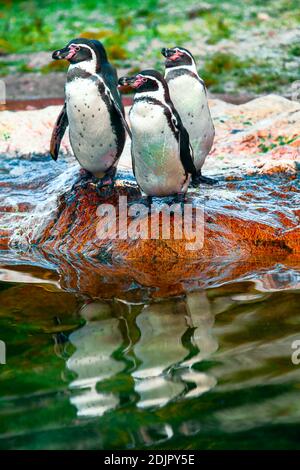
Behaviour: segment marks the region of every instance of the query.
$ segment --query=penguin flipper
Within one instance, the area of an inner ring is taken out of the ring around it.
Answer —
[[[185,170],[188,173],[195,177],[197,176],[197,171],[194,165],[194,155],[192,147],[190,141],[189,135],[186,129],[183,124],[179,114],[175,108],[172,101],[168,99],[168,104],[172,111],[171,122],[173,126],[174,133],[178,135],[180,159]]]
[[[132,169],[134,177],[136,178],[135,169],[135,157],[134,155],[132,141],[131,143],[131,149],[132,165]]]
[[[66,108],[66,103],[65,103],[58,117],[53,130],[50,143],[50,152],[51,156],[55,161],[57,160],[61,142],[68,124],[68,118]]]
[[[122,111],[122,110],[113,98],[112,96],[111,98],[112,104],[113,104],[115,109],[119,115],[124,126],[130,138],[132,139],[132,134],[128,124],[126,120],[124,115],[124,111]]]
[[[189,135],[186,129],[182,125],[182,127],[179,131],[179,144],[180,158],[186,172],[192,175],[192,176],[196,176],[197,172],[197,171],[194,165],[193,158],[193,150],[190,144],[189,137]]]
[[[114,106],[121,119],[124,126],[130,138],[132,138],[132,134],[125,117],[124,106],[123,108],[122,100],[117,87],[118,85],[118,77],[115,68],[110,65],[112,64],[107,64],[103,70],[102,74],[105,82],[110,91],[109,95],[110,100]]]
[[[132,138],[132,134],[128,124],[126,120],[124,115],[118,106],[114,103],[115,107],[115,108],[119,114],[121,118],[123,124],[130,138],[131,140]]]

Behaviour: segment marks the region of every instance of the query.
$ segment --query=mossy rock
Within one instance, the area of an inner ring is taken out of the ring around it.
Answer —
[[[100,40],[105,38],[110,37],[114,34],[113,33],[111,30],[101,30],[97,31],[83,31],[80,35],[79,37],[87,39],[95,39]]]
[[[115,60],[123,60],[127,58],[127,51],[123,47],[116,44],[114,45],[108,45],[107,48],[108,55],[110,59]]]
[[[68,61],[64,60],[61,60],[57,61],[53,61],[48,64],[44,66],[40,69],[41,73],[45,73],[44,74],[52,72],[65,72],[67,69],[69,65]]]

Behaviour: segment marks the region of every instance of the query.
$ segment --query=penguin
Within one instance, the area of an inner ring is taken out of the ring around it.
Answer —
[[[212,147],[215,134],[214,124],[210,112],[208,102],[207,92],[204,81],[198,75],[194,58],[187,49],[180,47],[164,48],[161,51],[165,59],[165,78],[168,84],[170,95],[175,107],[181,116],[182,121],[188,132],[194,153],[194,162],[197,172],[197,176],[192,178],[192,185],[197,187],[199,183],[216,184],[215,180],[202,176],[201,170],[206,158]]]
[[[153,197],[176,196],[181,202],[188,188],[191,176],[197,176],[193,161],[193,152],[189,142],[189,135],[182,123],[181,119],[170,98],[168,87],[166,82],[161,74],[154,70],[145,70],[132,77],[122,77],[119,81],[119,85],[132,87],[135,91],[134,101],[129,113],[132,136],[131,149],[134,175],[141,190],[148,196],[148,200]]]
[[[115,173],[117,164],[125,145],[126,131],[131,134],[124,117],[124,110],[118,88],[118,78],[115,68],[109,63],[105,49],[100,41],[78,38],[70,41],[65,48],[53,51],[52,58],[56,60],[66,59],[70,64],[68,69],[65,87],[65,103],[54,127],[50,145],[50,153],[53,159],[57,160],[61,141],[68,125],[69,131],[70,143],[75,156],[81,166],[86,172],[86,178],[96,182],[97,188],[107,185],[113,187]]]

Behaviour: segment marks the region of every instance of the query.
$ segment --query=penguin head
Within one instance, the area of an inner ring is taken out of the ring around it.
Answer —
[[[158,71],[150,69],[151,70],[145,70],[131,77],[124,76],[120,78],[118,83],[122,86],[126,86],[134,89],[136,93],[153,92],[157,91],[161,89],[167,89],[167,85],[165,80],[161,74]]]
[[[51,57],[56,60],[64,59],[68,60],[72,64],[78,64],[86,62],[91,63],[95,66],[95,71],[99,71],[101,68],[101,64],[107,62],[107,55],[104,47],[100,41],[87,39],[83,38],[77,38],[70,41],[64,48],[54,51]]]
[[[164,57],[166,58],[165,63],[166,68],[176,67],[181,66],[194,66],[195,62],[192,54],[186,49],[182,47],[177,47],[177,46],[173,48],[162,48],[161,52]]]

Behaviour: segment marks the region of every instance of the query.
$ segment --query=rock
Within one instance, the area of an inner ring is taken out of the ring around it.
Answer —
[[[212,111],[217,129],[215,145],[207,164],[212,164],[212,160],[215,155],[214,168],[226,163],[226,170],[230,168],[234,169],[238,160],[240,170],[248,174],[271,174],[273,170],[276,174],[281,167],[283,173],[287,167],[289,172],[296,173],[299,154],[298,137],[300,133],[299,115],[300,109],[300,103],[291,101],[276,95],[270,95],[265,97],[261,97],[239,106],[217,101],[212,102]],[[284,154],[284,164],[280,164]],[[222,163],[220,165],[220,155]]]
[[[128,208],[134,209],[134,203],[144,203],[133,178],[128,140],[120,162],[115,192],[108,198],[105,193],[97,193],[92,185],[74,190],[72,186],[78,177],[79,168],[71,153],[68,138],[64,139],[61,155],[57,162],[52,161],[48,153],[50,134],[60,107],[53,106],[38,111],[2,112],[0,116],[0,150],[2,154],[0,180],[1,191],[0,202],[0,241],[2,264],[11,265],[11,259],[59,271],[61,287],[69,291],[82,292],[93,297],[108,297],[119,296],[139,301],[150,296],[161,297],[180,294],[199,287],[205,288],[236,280],[253,280],[259,284],[259,290],[269,290],[276,285],[278,275],[285,276],[287,288],[299,283],[300,238],[299,181],[297,174],[297,165],[299,161],[299,120],[300,104],[272,95],[241,105],[234,105],[215,100],[210,103],[216,126],[216,141],[203,172],[218,179],[219,185],[189,191],[187,202],[194,208],[183,224],[179,214],[170,218],[170,237],[136,239],[125,236],[125,225],[130,232],[138,222],[140,227],[148,227],[149,215],[138,217],[128,214]],[[98,211],[104,204],[116,213],[116,228],[122,220],[121,237],[116,238],[113,223],[108,230],[112,238],[100,239],[107,221]],[[196,245],[190,250],[191,242],[189,236],[196,223]],[[127,198],[125,216],[120,207],[120,197]],[[176,239],[176,232],[181,227],[184,235]],[[189,221],[194,221],[189,232],[185,231]],[[157,215],[162,206],[160,202],[153,214]],[[158,228],[167,226],[160,221]]]
[[[269,16],[270,15],[264,12],[260,12],[257,14],[257,18],[261,21],[268,21],[272,18]]]
[[[191,8],[187,11],[187,16],[189,19],[193,19],[206,13],[212,10],[213,7],[208,3],[206,2],[200,2],[202,3],[198,3],[198,5]]]
[[[51,106],[41,110],[17,111],[19,112],[5,111],[1,112],[0,119],[0,154],[4,154],[8,156],[14,156],[18,154],[26,155],[37,154],[45,154],[49,152],[49,144],[54,124],[60,111],[61,107],[57,106]],[[62,146],[62,151],[66,153],[70,151],[67,133]]]
[[[288,150],[282,148],[281,150],[283,155],[282,159],[275,161],[271,160],[267,162],[262,164],[258,171],[259,174],[267,174],[271,175],[275,173],[288,174],[295,174],[299,168],[298,162],[299,163],[298,153],[293,152],[292,158],[294,158],[294,161],[291,161],[291,158],[286,157]],[[278,153],[276,153],[276,157],[278,157]]]
[[[282,160],[283,152],[285,157],[284,169],[288,163],[290,171],[295,172],[297,168],[295,162],[299,161],[300,109],[300,103],[291,101],[276,95],[270,95],[252,100],[248,103],[237,105],[231,104],[218,100],[210,100],[211,108],[216,128],[215,146],[208,159],[205,168],[209,174],[222,174],[225,167],[227,174],[232,173],[238,175],[239,171],[251,174],[258,173],[263,173],[262,167],[267,161],[266,173],[270,174],[272,165],[278,172],[278,159]],[[11,155],[21,154],[25,155],[47,153],[49,146],[49,142],[53,126],[61,107],[52,106],[38,111],[21,111],[17,113],[8,111],[2,112],[0,118],[0,154]],[[72,153],[66,136],[62,146],[63,153]]]
[[[51,53],[50,51],[39,51],[41,52],[14,54],[9,54],[5,56],[5,62],[8,64],[13,64],[18,61],[26,63],[30,68],[39,68],[49,64],[52,60]]]
[[[64,86],[66,78],[65,72],[53,72],[45,74],[34,72],[36,73],[16,73],[3,77],[6,84],[6,100],[19,100],[55,97],[64,97]]]

